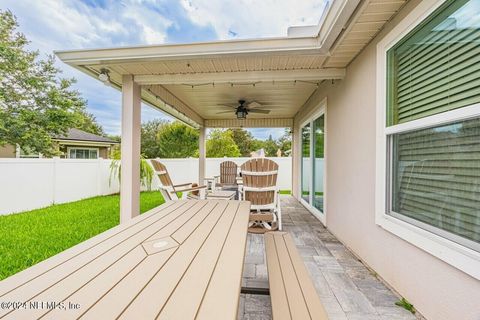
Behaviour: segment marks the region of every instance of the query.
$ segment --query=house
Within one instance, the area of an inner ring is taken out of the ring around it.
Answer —
[[[58,143],[59,149],[62,153],[62,157],[77,159],[95,159],[99,158],[108,159],[110,155],[110,149],[114,146],[120,144],[118,142],[106,137],[100,136],[77,129],[73,128],[68,130],[67,134],[63,136],[58,136],[53,139]]]
[[[52,139],[57,145],[58,149],[61,153],[61,158],[84,159],[94,159],[101,158],[108,159],[110,155],[110,151],[112,147],[119,144],[118,142],[106,137],[101,136],[86,132],[75,128],[70,128],[65,135],[56,136]],[[26,154],[18,147],[7,145],[0,148],[0,158],[38,158],[43,156],[39,154]]]
[[[478,319],[480,312],[480,72],[480,8],[477,0],[337,0],[329,3],[319,25],[289,28],[288,37],[169,45],[160,45],[56,52],[62,61],[122,91],[122,152],[121,223],[139,214],[140,105],[142,101],[200,130],[199,181],[203,181],[205,173],[205,128],[264,127],[292,127],[293,195],[382,279],[413,304],[428,319]],[[228,114],[220,105],[231,104],[243,99],[269,110],[268,114],[239,107]]]

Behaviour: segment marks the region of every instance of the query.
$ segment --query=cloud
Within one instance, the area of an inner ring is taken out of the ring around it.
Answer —
[[[192,21],[199,25],[205,25],[212,24],[217,32],[220,39],[243,38],[253,38],[279,36],[285,36],[289,26],[298,25],[313,25],[318,23],[322,13],[323,4],[323,0],[299,0],[295,1],[287,0],[265,0],[261,1],[253,0],[239,0],[235,1],[213,0],[181,0],[181,3],[189,15]]]
[[[57,50],[163,43],[167,39],[167,30],[174,22],[145,6],[143,1],[131,1],[127,2],[113,1],[94,1],[90,0],[85,2],[71,0],[67,1],[48,0],[36,1],[21,1],[5,0],[2,4],[2,9],[9,9],[17,16],[21,31],[25,34],[30,41],[30,49],[39,50],[43,57]],[[88,102],[88,111],[93,114],[109,134],[120,134],[121,102],[121,96],[120,92],[110,87],[104,86],[99,82],[69,66],[57,61],[57,66],[63,70],[62,77],[74,77],[78,80],[74,86]],[[147,121],[158,117],[168,119],[172,118],[143,104],[142,109],[142,119]]]

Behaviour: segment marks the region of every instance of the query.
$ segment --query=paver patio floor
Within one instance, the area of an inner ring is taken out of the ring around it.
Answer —
[[[402,320],[417,319],[414,315],[406,310],[395,305],[399,298],[378,279],[309,212],[295,199],[290,196],[282,196],[281,199],[284,230],[291,233],[308,270],[314,282],[319,295],[331,320],[347,319],[352,320]],[[268,287],[268,278],[265,260],[263,235],[248,234],[248,239],[243,278],[243,285],[254,287]],[[256,320],[271,319],[270,295],[248,295],[242,294],[240,302],[239,319],[250,320]]]

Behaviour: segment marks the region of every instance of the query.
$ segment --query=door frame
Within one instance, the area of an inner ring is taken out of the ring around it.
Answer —
[[[327,145],[328,136],[327,123],[327,106],[326,99],[323,99],[314,109],[315,111],[308,115],[308,117],[304,121],[300,123],[300,127],[298,131],[299,151],[299,173],[297,182],[299,186],[299,196],[298,198],[301,204],[322,222],[322,224],[326,226],[327,220],[327,170],[327,160],[328,156]],[[324,142],[323,187],[323,212],[319,210],[312,205],[313,201],[314,181],[313,173],[314,163],[314,129],[313,122],[322,115],[324,116],[324,133],[325,137]],[[310,134],[310,154],[312,179],[310,179],[309,192],[309,202],[307,203],[302,196],[302,178],[303,174],[302,169],[303,162],[302,145],[302,128],[308,124],[310,124],[311,129]]]

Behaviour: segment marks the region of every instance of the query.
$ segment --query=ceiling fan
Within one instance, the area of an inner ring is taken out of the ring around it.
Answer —
[[[266,114],[270,113],[271,110],[263,109],[258,109],[262,107],[262,105],[256,101],[252,101],[248,103],[247,104],[246,100],[241,99],[238,101],[239,105],[237,106],[226,106],[224,107],[234,108],[237,119],[246,119],[246,116],[250,113],[257,113]],[[223,114],[230,113],[233,111],[230,110],[226,111],[217,112],[217,114]]]

